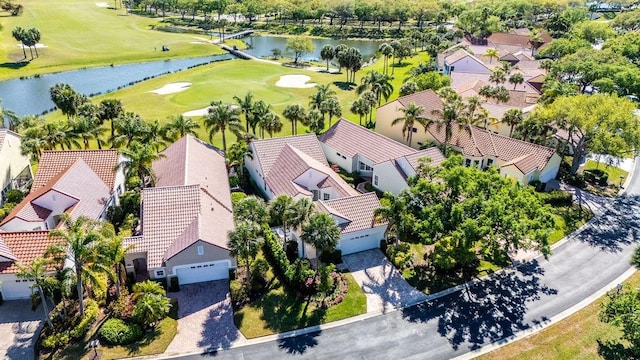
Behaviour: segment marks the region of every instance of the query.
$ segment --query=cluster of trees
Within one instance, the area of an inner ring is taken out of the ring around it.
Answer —
[[[39,56],[37,48],[37,45],[41,39],[41,35],[40,31],[36,28],[25,29],[21,27],[16,27],[12,32],[13,38],[21,43],[24,56],[25,60],[27,58],[25,46],[29,47],[31,55],[31,59],[34,59],[33,53],[34,48],[35,50],[36,56]]]
[[[384,197],[381,208],[376,211],[376,216],[387,221],[396,241],[417,241],[424,244],[435,245],[430,260],[437,269],[444,271],[456,271],[476,268],[480,260],[504,264],[509,252],[521,249],[536,249],[545,254],[549,253],[547,239],[553,228],[554,222],[548,207],[544,205],[531,187],[523,187],[516,182],[503,177],[493,167],[486,171],[463,166],[461,155],[452,155],[438,167],[431,166],[428,160],[420,164],[417,177],[410,180],[410,187],[397,196],[387,193]]]
[[[287,246],[287,239],[292,229],[301,228],[301,240],[315,247],[318,251],[318,256],[322,251],[333,250],[337,244],[340,237],[340,230],[332,217],[325,213],[316,212],[314,205],[308,198],[302,198],[295,200],[287,195],[280,195],[272,200],[268,205],[261,199],[253,196],[245,197],[234,204],[234,211],[235,229],[228,234],[229,240],[228,244],[231,250],[232,255],[237,257],[245,263],[246,271],[244,285],[248,288],[251,283],[251,265],[260,248],[263,244],[265,235],[264,231],[271,231],[269,225],[282,227],[286,235],[283,243],[276,246]],[[312,279],[318,274],[311,272]],[[297,258],[297,243],[295,249],[295,255]]]
[[[321,58],[327,62],[327,71],[329,71],[329,61],[335,59],[337,60],[340,72],[343,68],[346,70],[347,82],[351,83],[355,82],[355,73],[362,68],[363,64],[362,56],[360,50],[354,47],[348,47],[343,44],[338,44],[335,48],[329,45],[325,45],[321,50]]]

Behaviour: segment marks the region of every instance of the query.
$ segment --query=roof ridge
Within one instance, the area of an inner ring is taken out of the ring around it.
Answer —
[[[491,146],[492,146],[493,151],[494,155],[498,153],[497,152],[495,144],[493,137],[494,134],[492,132],[488,132]]]
[[[404,148],[408,150],[413,150],[411,151],[416,152],[417,150],[406,145],[400,142],[398,142],[384,135],[362,126],[356,124],[346,119],[341,117],[340,120],[333,125],[332,128],[336,127],[339,123],[344,122],[355,128],[357,128],[374,135],[375,136],[380,139],[382,139],[386,141],[393,141],[397,143]],[[327,133],[328,131],[323,134],[323,135]]]
[[[232,212],[233,214],[233,210],[228,208],[228,207],[216,198],[210,193],[209,194],[208,190],[203,187],[200,187],[201,190],[212,199],[218,203],[224,208],[228,211]]]
[[[182,182],[186,184],[187,182],[188,173],[189,157],[189,142],[188,133],[185,137],[185,158],[184,167],[183,180]]]
[[[510,140],[511,141],[515,141],[521,143],[526,144],[530,146],[547,150],[555,151],[555,150],[549,147],[542,145],[510,137],[503,135],[498,134],[494,134],[487,130],[478,127],[474,125],[473,125],[476,129],[477,130],[485,131],[490,133],[494,136]]]
[[[198,184],[192,184],[188,185],[170,185],[158,187],[151,187],[143,188],[142,191],[151,191],[168,189],[175,188],[183,188],[196,187],[200,187],[200,185]]]
[[[476,150],[483,156],[485,155],[480,149],[477,142],[476,138],[474,134],[474,128],[472,127],[469,128],[470,132],[470,136]],[[461,131],[464,131],[462,128]]]

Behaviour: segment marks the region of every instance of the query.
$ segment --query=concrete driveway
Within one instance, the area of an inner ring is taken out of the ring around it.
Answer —
[[[40,327],[43,317],[43,313],[40,307],[34,311],[31,310],[31,304],[30,300],[16,300],[12,301],[5,301],[0,307],[0,359],[22,359],[29,360],[34,358],[34,352],[33,345],[39,332]]]
[[[380,250],[376,249],[349,255],[343,257],[343,262],[351,272],[356,281],[362,288],[367,298],[367,312],[385,312],[395,308],[418,302],[426,299],[426,295],[409,285],[399,272]]]
[[[169,297],[178,299],[179,305],[178,333],[164,354],[171,354],[195,351],[202,351],[229,348],[233,343],[246,341],[233,322],[233,313],[229,291],[228,279],[180,286],[180,291],[175,293],[168,293]]]

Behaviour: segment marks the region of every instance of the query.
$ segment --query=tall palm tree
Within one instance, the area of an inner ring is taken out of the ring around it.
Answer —
[[[66,122],[48,122],[42,125],[43,135],[42,139],[46,145],[45,148],[47,150],[53,150],[59,145],[63,151],[65,147],[70,149],[72,145],[79,147],[79,145],[74,134],[69,130]]]
[[[492,70],[492,72],[489,77],[489,81],[498,85],[505,83],[507,81],[507,77],[506,74],[502,68],[497,67]]]
[[[182,114],[170,116],[169,122],[165,126],[165,133],[167,137],[174,141],[179,139],[187,135],[197,136],[197,131],[200,127],[199,123],[195,120],[191,118],[183,116]]]
[[[288,227],[288,223],[291,217],[291,209],[294,203],[293,199],[288,195],[283,194],[278,196],[269,203],[268,208],[269,217],[272,224],[277,225],[281,225],[285,231],[285,234]]]
[[[245,120],[246,132],[249,132],[250,121],[250,117],[254,108],[253,95],[251,92],[247,92],[243,98],[236,96],[233,97],[240,107],[241,111],[245,114]]]
[[[496,48],[488,48],[485,53],[488,58],[489,56],[490,62],[491,64],[493,60],[494,59],[498,59],[499,56],[498,51]]]
[[[306,115],[306,110],[302,105],[298,104],[288,104],[283,111],[283,116],[291,122],[292,126],[292,134],[295,135],[297,134],[297,122],[303,122]]]
[[[271,105],[266,103],[262,100],[258,100],[260,101],[255,102],[253,109],[251,113],[250,122],[250,126],[254,135],[256,134],[256,128],[262,120],[262,118],[266,116],[271,110]],[[262,136],[264,137],[264,133]]]
[[[50,260],[42,258],[36,258],[28,264],[24,266],[22,265],[18,265],[19,270],[16,277],[23,279],[30,279],[34,281],[34,285],[37,289],[40,297],[48,326],[53,330],[53,325],[51,319],[44,289],[47,278],[50,278],[47,269],[50,263]]]
[[[316,134],[320,134],[325,127],[323,114],[317,109],[311,109],[307,114],[305,124],[310,128],[308,129]]]
[[[393,55],[394,51],[394,48],[388,43],[384,43],[380,45],[379,49],[380,53],[384,56],[384,64],[383,66],[384,70],[384,74],[388,74],[389,60],[389,58]]]
[[[121,291],[121,284],[123,276],[127,273],[124,267],[124,261],[126,253],[134,246],[133,244],[126,247],[123,244],[123,236],[116,236],[111,240],[104,243],[99,252],[99,254],[106,264],[113,267],[114,270],[111,275],[113,275],[111,279],[115,285],[116,289],[116,294],[119,298]]]
[[[22,133],[21,150],[22,155],[30,155],[32,160],[37,162],[41,155],[43,150],[46,150],[48,146],[44,138],[45,134],[43,128],[41,126],[29,128]]]
[[[331,127],[332,118],[335,116],[340,117],[342,114],[342,109],[339,100],[338,96],[330,96],[325,99],[321,105],[321,112],[328,114],[329,118],[329,127]]]
[[[320,53],[321,59],[326,61],[326,71],[329,72],[329,61],[330,61],[334,58],[335,54],[334,49],[331,45],[328,44],[323,46]]]
[[[211,141],[214,135],[220,132],[222,136],[223,150],[226,154],[227,149],[226,134],[226,130],[230,130],[234,134],[238,135],[242,129],[239,116],[240,110],[237,106],[230,104],[225,104],[212,102],[207,114],[204,119],[205,128],[207,128],[209,132],[209,140]]]
[[[336,95],[335,90],[332,89],[329,84],[322,84],[316,86],[316,93],[310,96],[309,99],[310,99],[309,104],[310,109],[315,109],[321,111],[322,104],[328,97]]]
[[[402,132],[404,137],[406,137],[409,146],[413,145],[412,144],[412,138],[414,130],[414,127],[416,123],[420,124],[426,131],[430,125],[434,122],[434,120],[428,119],[423,116],[424,107],[417,105],[413,102],[410,102],[407,106],[400,109],[404,116],[394,119],[391,123],[392,127],[402,122]]]
[[[114,135],[111,139],[112,148],[129,147],[133,141],[143,141],[144,138],[148,130],[148,126],[144,120],[139,115],[132,112],[126,112],[114,121]]]
[[[300,238],[303,242],[308,243],[315,247],[318,252],[318,257],[319,259],[322,252],[335,248],[340,238],[341,231],[336,222],[329,214],[323,213],[315,213],[309,217],[309,220],[302,226],[302,230]]]
[[[265,130],[269,135],[271,139],[274,133],[277,133],[281,131],[283,127],[282,121],[281,121],[279,116],[273,112],[269,111],[263,118],[262,116],[261,122],[257,125],[260,127],[262,134],[263,139]]]
[[[368,90],[360,94],[360,98],[368,105],[369,109],[369,117],[368,124],[372,124],[372,116],[374,112],[374,107],[377,103],[377,99],[375,94],[372,91]]]
[[[354,114],[359,116],[359,125],[363,126],[362,125],[362,121],[363,117],[367,115],[370,111],[370,107],[362,97],[357,98],[352,104],[350,108],[350,112]]]
[[[254,222],[247,220],[236,221],[234,230],[231,231],[227,234],[229,239],[228,244],[231,256],[241,257],[245,259],[246,273],[246,287],[250,282],[250,274],[251,276],[250,265],[251,259],[256,256],[262,239],[258,237],[261,229],[259,225]]]
[[[89,117],[80,116],[75,118],[69,119],[68,123],[70,127],[71,134],[75,137],[79,138],[82,142],[85,150],[88,150],[90,146],[89,144],[90,140],[94,139],[95,133],[94,129],[98,127]]]
[[[510,126],[510,130],[509,137],[513,137],[514,128],[520,124],[523,120],[523,113],[521,109],[514,108],[506,111],[502,118],[502,122]]]
[[[511,75],[508,80],[510,84],[513,84],[514,86],[513,90],[515,90],[517,86],[518,85],[522,84],[524,82],[524,78],[523,74],[518,72]]]
[[[234,167],[239,174],[241,179],[244,179],[244,174],[245,160],[248,156],[248,158],[253,159],[253,155],[248,144],[243,141],[237,141],[231,145],[227,154],[227,158],[229,162],[229,166]]]
[[[266,205],[262,199],[255,196],[249,196],[244,198],[234,205],[233,213],[236,221],[246,220],[257,224],[261,226],[264,224],[268,223],[269,217],[269,213]]]
[[[14,112],[2,106],[2,101],[0,98],[0,128],[7,126],[10,130],[14,131],[18,130],[16,128],[19,118]]]
[[[12,35],[15,40],[20,42],[22,47],[24,58],[25,59],[27,58],[25,48],[26,31],[21,27],[17,27],[13,29],[12,34]]]
[[[393,92],[393,86],[391,83],[391,77],[385,74],[383,74],[374,70],[370,70],[361,80],[361,84],[356,88],[356,91],[359,95],[368,90],[372,91],[376,96],[377,102],[379,106],[383,97],[386,101]]]
[[[381,207],[374,211],[374,217],[376,222],[387,222],[389,231],[395,230],[395,246],[398,246],[401,235],[405,229],[403,225],[407,207],[405,202],[401,196],[396,197],[392,194],[386,191],[381,202]]]
[[[314,212],[315,207],[312,201],[306,197],[302,197],[295,201],[288,210],[288,215],[289,225],[294,229],[300,226],[305,223]]]
[[[440,131],[444,128],[445,141],[444,142],[444,153],[447,154],[448,144],[452,137],[453,133],[453,129],[456,125],[459,130],[471,131],[469,127],[465,126],[464,113],[466,111],[466,107],[460,96],[454,92],[446,91],[441,91],[440,94],[446,97],[442,109],[436,109],[432,111],[432,115],[436,115],[440,119],[437,123],[437,130]]]
[[[128,148],[120,150],[124,160],[116,167],[123,169],[128,177],[136,176],[140,179],[141,185],[143,188],[155,185],[156,178],[152,168],[153,161],[166,156],[158,152],[152,144],[142,144],[134,141]]]
[[[160,151],[160,148],[165,146],[170,139],[167,135],[167,127],[160,125],[160,122],[156,119],[151,122],[147,123],[147,128],[142,140],[144,144],[145,143],[153,144],[156,151]]]
[[[64,226],[51,231],[50,236],[58,237],[63,241],[63,245],[54,245],[51,252],[65,253],[68,261],[72,263],[75,269],[77,282],[76,287],[78,298],[80,316],[84,318],[84,306],[83,302],[84,296],[84,279],[95,280],[97,273],[96,269],[100,269],[103,273],[109,273],[110,269],[102,264],[98,263],[99,256],[97,250],[105,239],[99,223],[82,216],[73,221],[69,215],[64,213],[62,219]]]
[[[111,138],[115,138],[115,133],[114,120],[121,116],[124,112],[123,103],[118,99],[105,99],[100,102],[98,109],[98,117],[102,122],[106,121],[110,121],[111,127]]]

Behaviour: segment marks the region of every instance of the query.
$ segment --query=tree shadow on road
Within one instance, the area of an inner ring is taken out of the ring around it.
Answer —
[[[403,310],[403,317],[408,321],[425,323],[433,320],[438,322],[438,333],[448,340],[455,351],[464,343],[468,343],[471,350],[477,349],[488,343],[494,342],[513,335],[517,332],[531,327],[523,321],[528,309],[528,303],[539,299],[543,296],[551,296],[557,294],[556,290],[540,283],[540,278],[544,271],[535,260],[515,269],[497,273],[489,280],[478,282],[462,290],[447,296],[412,307]],[[549,319],[543,318],[535,322],[542,322]]]
[[[318,345],[317,337],[320,335],[321,331],[310,333],[293,337],[285,338],[278,339],[278,345],[279,349],[283,350],[290,354],[298,355],[303,354],[308,350],[306,349],[312,348]]]
[[[627,196],[623,195],[615,200],[613,204],[607,210],[603,216],[587,227],[580,233],[575,236],[575,238],[592,246],[608,252],[617,252],[621,251],[623,247],[637,242],[640,238],[640,196]]]

